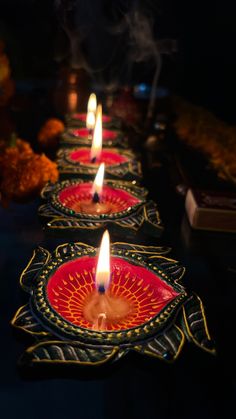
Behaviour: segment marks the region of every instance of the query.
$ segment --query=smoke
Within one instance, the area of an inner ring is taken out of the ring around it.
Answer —
[[[153,16],[157,16],[157,12],[153,10],[153,2],[146,0],[140,2],[133,0],[92,0],[55,0],[55,7],[58,18],[59,24],[67,38],[67,46],[57,52],[57,61],[70,58],[70,63],[73,68],[83,68],[99,81],[99,83],[114,89],[121,84],[129,84],[133,78],[137,66],[141,65],[153,75],[152,92],[156,89],[162,65],[162,54],[168,54],[176,51],[176,42],[171,40],[159,40],[156,34],[158,28]]]

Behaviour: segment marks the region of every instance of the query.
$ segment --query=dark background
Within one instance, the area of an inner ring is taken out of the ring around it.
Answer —
[[[127,49],[125,36],[119,43],[119,36],[114,37],[108,30],[119,22],[124,13],[136,9],[140,10],[153,20],[154,34],[154,39],[172,38],[178,41],[178,53],[164,56],[164,60],[160,82],[168,85],[174,91],[212,110],[220,117],[231,123],[235,122],[234,106],[236,90],[235,76],[236,72],[236,62],[235,45],[236,35],[235,16],[233,8],[233,2],[214,2],[201,0],[197,2],[166,0],[152,1],[148,0],[140,1],[121,0],[115,1],[95,0],[91,1],[57,0],[0,0],[0,36],[5,40],[12,67],[13,76],[17,79],[24,79],[53,78],[61,64],[70,62],[71,50],[71,44],[68,37],[62,27],[63,17],[63,10],[65,10],[67,25],[73,37],[82,27],[83,34],[82,51],[94,70],[103,69],[102,73],[105,81],[110,80],[111,68],[117,65],[121,68]],[[145,64],[135,64],[131,76],[120,81],[151,81],[153,74],[153,63],[151,59]],[[101,72],[94,73],[95,78],[101,76]],[[56,4],[61,4],[60,9],[56,8]]]
[[[184,200],[173,189],[168,168],[164,167],[145,174],[145,184],[152,192],[152,197],[158,202],[166,229],[162,243],[173,247],[173,255],[187,267],[186,284],[200,295],[206,305],[210,329],[216,341],[217,357],[213,357],[190,344],[185,346],[183,353],[174,365],[168,365],[136,355],[131,355],[108,369],[91,371],[59,372],[44,375],[24,372],[17,369],[17,360],[27,345],[27,341],[13,332],[9,323],[15,311],[25,301],[18,285],[19,274],[26,265],[35,246],[39,244],[49,246],[37,217],[39,200],[27,205],[11,205],[8,210],[0,208],[1,282],[1,355],[0,412],[1,418],[49,418],[108,419],[112,418],[187,419],[218,419],[231,416],[234,409],[235,389],[234,330],[235,308],[235,236],[192,232],[184,215]],[[160,84],[198,104],[205,106],[226,121],[235,124],[235,85],[236,63],[235,52],[236,29],[234,22],[233,6],[226,2],[188,1],[110,1],[88,0],[80,1],[76,16],[82,26],[86,23],[97,28],[96,39],[90,31],[81,47],[92,68],[104,68],[103,72],[93,72],[92,77],[104,83],[111,81],[112,65],[116,68],[127,52],[126,44],[107,34],[103,24],[107,19],[116,23],[124,10],[141,6],[153,18],[155,39],[173,38],[178,40],[178,53],[164,56]],[[55,11],[55,2],[48,0],[0,0],[0,38],[4,39],[11,64],[13,77],[16,81],[16,96],[34,99],[29,102],[20,102],[21,107],[14,111],[18,129],[25,134],[35,134],[41,122],[53,109],[47,100],[48,90],[54,88],[62,67],[71,63],[71,48],[61,26],[61,17]],[[151,58],[147,63],[134,64],[131,74],[120,74],[120,83],[151,82],[153,75],[153,62]],[[106,59],[115,44],[117,53],[108,65]],[[73,34],[75,14],[68,12]],[[76,3],[65,1],[66,8]],[[95,7],[96,13],[91,12],[91,4]]]

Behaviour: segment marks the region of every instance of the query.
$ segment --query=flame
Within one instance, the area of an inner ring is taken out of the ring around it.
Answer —
[[[106,230],[103,235],[100,247],[97,266],[95,280],[96,285],[97,289],[101,288],[105,290],[108,288],[110,280],[110,239],[108,230]]]
[[[86,121],[86,125],[87,129],[93,129],[95,124],[95,116],[94,112],[88,111],[87,114]]]
[[[93,196],[96,192],[99,195],[101,195],[102,190],[103,186],[103,182],[105,169],[105,164],[103,163],[101,163],[98,170],[95,178],[93,183],[92,192]]]
[[[102,106],[100,105],[98,105],[97,109],[95,127],[94,126],[93,138],[92,143],[90,156],[91,160],[98,158],[99,158],[100,155],[102,150]]]
[[[93,93],[91,93],[89,98],[87,108],[88,113],[91,112],[96,113],[97,105],[97,99],[95,94]]]

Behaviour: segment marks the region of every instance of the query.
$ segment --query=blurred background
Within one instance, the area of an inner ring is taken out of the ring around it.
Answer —
[[[236,28],[234,23],[233,2],[208,2],[201,0],[197,2],[166,0],[151,1],[123,0],[96,0],[90,1],[70,0],[0,0],[0,37],[3,41],[11,64],[12,74],[18,89],[26,88],[24,81],[31,80],[32,84],[28,89],[33,88],[38,92],[51,80],[55,79],[63,65],[85,69],[96,82],[115,88],[118,84],[152,83],[156,68],[160,67],[159,85],[163,85],[191,100],[195,103],[205,106],[229,122],[235,122],[234,104],[236,91],[235,77],[236,69],[235,43]]]

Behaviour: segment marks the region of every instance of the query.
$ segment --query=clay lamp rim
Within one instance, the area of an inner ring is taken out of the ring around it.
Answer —
[[[111,188],[116,189],[122,190],[128,193],[140,201],[133,205],[122,211],[105,214],[91,214],[82,212],[78,212],[62,204],[59,198],[59,194],[66,189],[80,184],[86,183],[90,183],[86,180],[78,179],[73,180],[66,180],[61,182],[57,184],[52,193],[50,198],[50,202],[53,207],[56,211],[60,211],[64,214],[82,219],[100,220],[113,220],[119,218],[121,218],[134,212],[140,207],[145,204],[148,192],[145,188],[141,187],[135,185],[129,186],[125,183],[120,183],[116,181],[110,180],[104,180],[104,185],[110,186]],[[92,189],[92,180],[91,182],[91,187]]]
[[[175,298],[164,306],[162,310],[145,322],[137,326],[125,329],[102,331],[94,330],[76,325],[62,317],[51,305],[48,299],[47,292],[47,285],[51,277],[58,268],[67,262],[75,260],[85,256],[97,257],[97,249],[90,247],[82,248],[78,251],[75,250],[66,254],[62,255],[62,251],[57,254],[58,249],[63,248],[66,244],[58,246],[52,258],[40,273],[31,298],[31,307],[38,319],[42,321],[44,325],[49,331],[53,329],[53,333],[61,337],[69,337],[87,344],[92,343],[103,343],[103,345],[118,345],[131,346],[136,342],[153,336],[163,329],[167,324],[175,321],[177,314],[183,303],[188,297],[184,287],[177,282],[180,278],[174,279],[166,272],[164,268],[149,260],[145,260],[139,253],[132,253],[132,251],[125,249],[117,249],[116,246],[123,243],[115,243],[111,245],[111,255],[126,261],[135,266],[139,266],[144,268],[160,278],[160,279],[173,288],[178,294]],[[161,257],[173,263],[176,261],[163,257]],[[74,243],[74,245],[79,245],[84,243]]]

